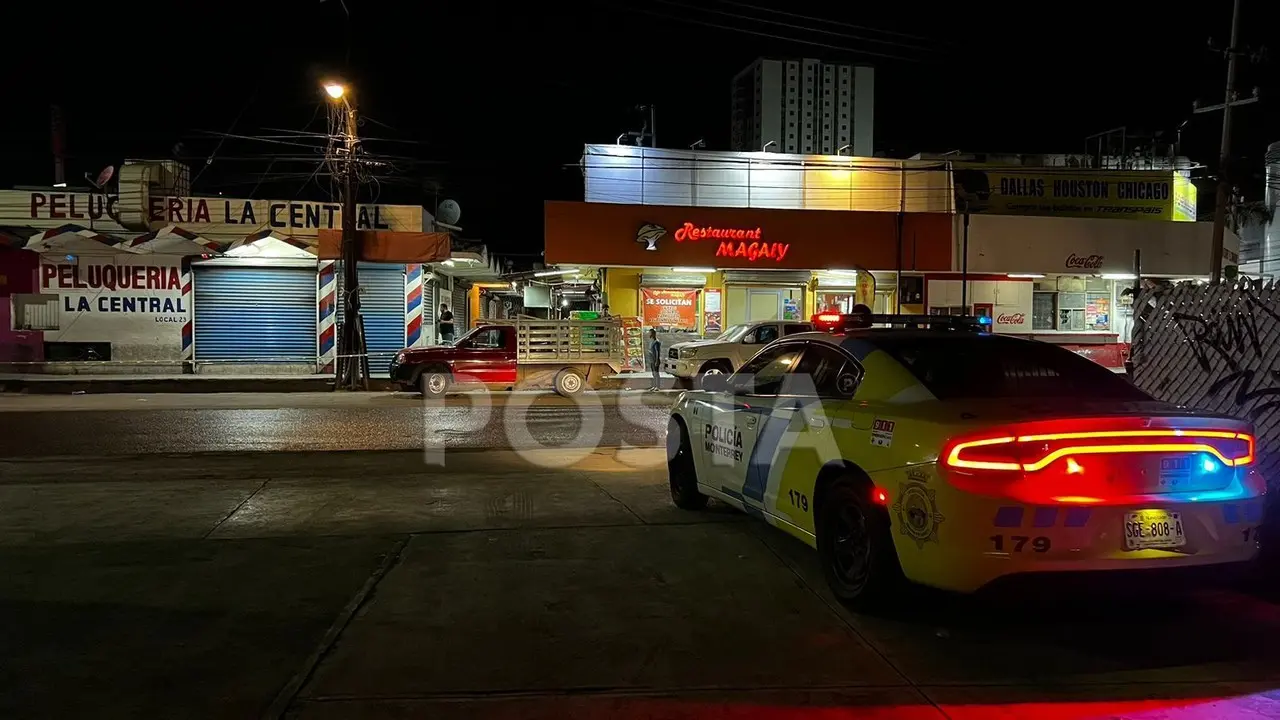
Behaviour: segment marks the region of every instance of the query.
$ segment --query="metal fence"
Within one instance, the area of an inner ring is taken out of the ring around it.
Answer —
[[[1188,407],[1252,420],[1257,433],[1260,470],[1267,479],[1273,492],[1280,487],[1280,382],[1280,287],[1247,283],[1213,286],[1186,283],[1143,290],[1133,304],[1136,315],[1132,343],[1132,379],[1137,386],[1158,399]]]

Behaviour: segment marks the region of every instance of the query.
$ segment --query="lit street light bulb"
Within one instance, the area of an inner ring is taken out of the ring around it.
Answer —
[[[345,89],[343,85],[336,83],[328,83],[324,85],[324,89],[329,96],[333,99],[341,99],[345,93]]]

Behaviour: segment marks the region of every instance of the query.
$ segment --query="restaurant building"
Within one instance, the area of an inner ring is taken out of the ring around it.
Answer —
[[[842,310],[861,302],[880,312],[991,315],[995,332],[1019,333],[1071,346],[1089,355],[1121,355],[1129,334],[1128,287],[1133,285],[1135,252],[1140,252],[1144,278],[1206,279],[1210,269],[1211,226],[1195,222],[1195,188],[1181,171],[988,166],[935,159],[906,160],[660,149],[629,146],[587,145],[584,152],[585,202],[546,204],[546,261],[553,265],[600,268],[604,301],[615,315],[637,315],[645,326],[708,335],[735,323],[766,319],[805,319],[822,310]],[[1228,232],[1223,263],[1235,264],[1237,240]],[[1112,345],[1101,352],[1083,345]]]

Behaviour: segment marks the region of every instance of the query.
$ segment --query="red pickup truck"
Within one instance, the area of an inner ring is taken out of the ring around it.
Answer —
[[[485,321],[451,345],[403,349],[397,354],[390,365],[390,379],[403,389],[415,389],[430,397],[440,397],[452,389],[468,386],[482,386],[495,390],[540,387],[550,387],[563,396],[573,395],[623,368],[621,323],[613,319],[584,321],[519,319],[508,321]]]

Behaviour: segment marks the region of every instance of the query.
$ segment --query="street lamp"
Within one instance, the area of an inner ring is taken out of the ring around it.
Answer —
[[[342,99],[345,94],[345,86],[339,83],[333,82],[329,82],[323,86],[325,91],[332,99],[337,100]]]

